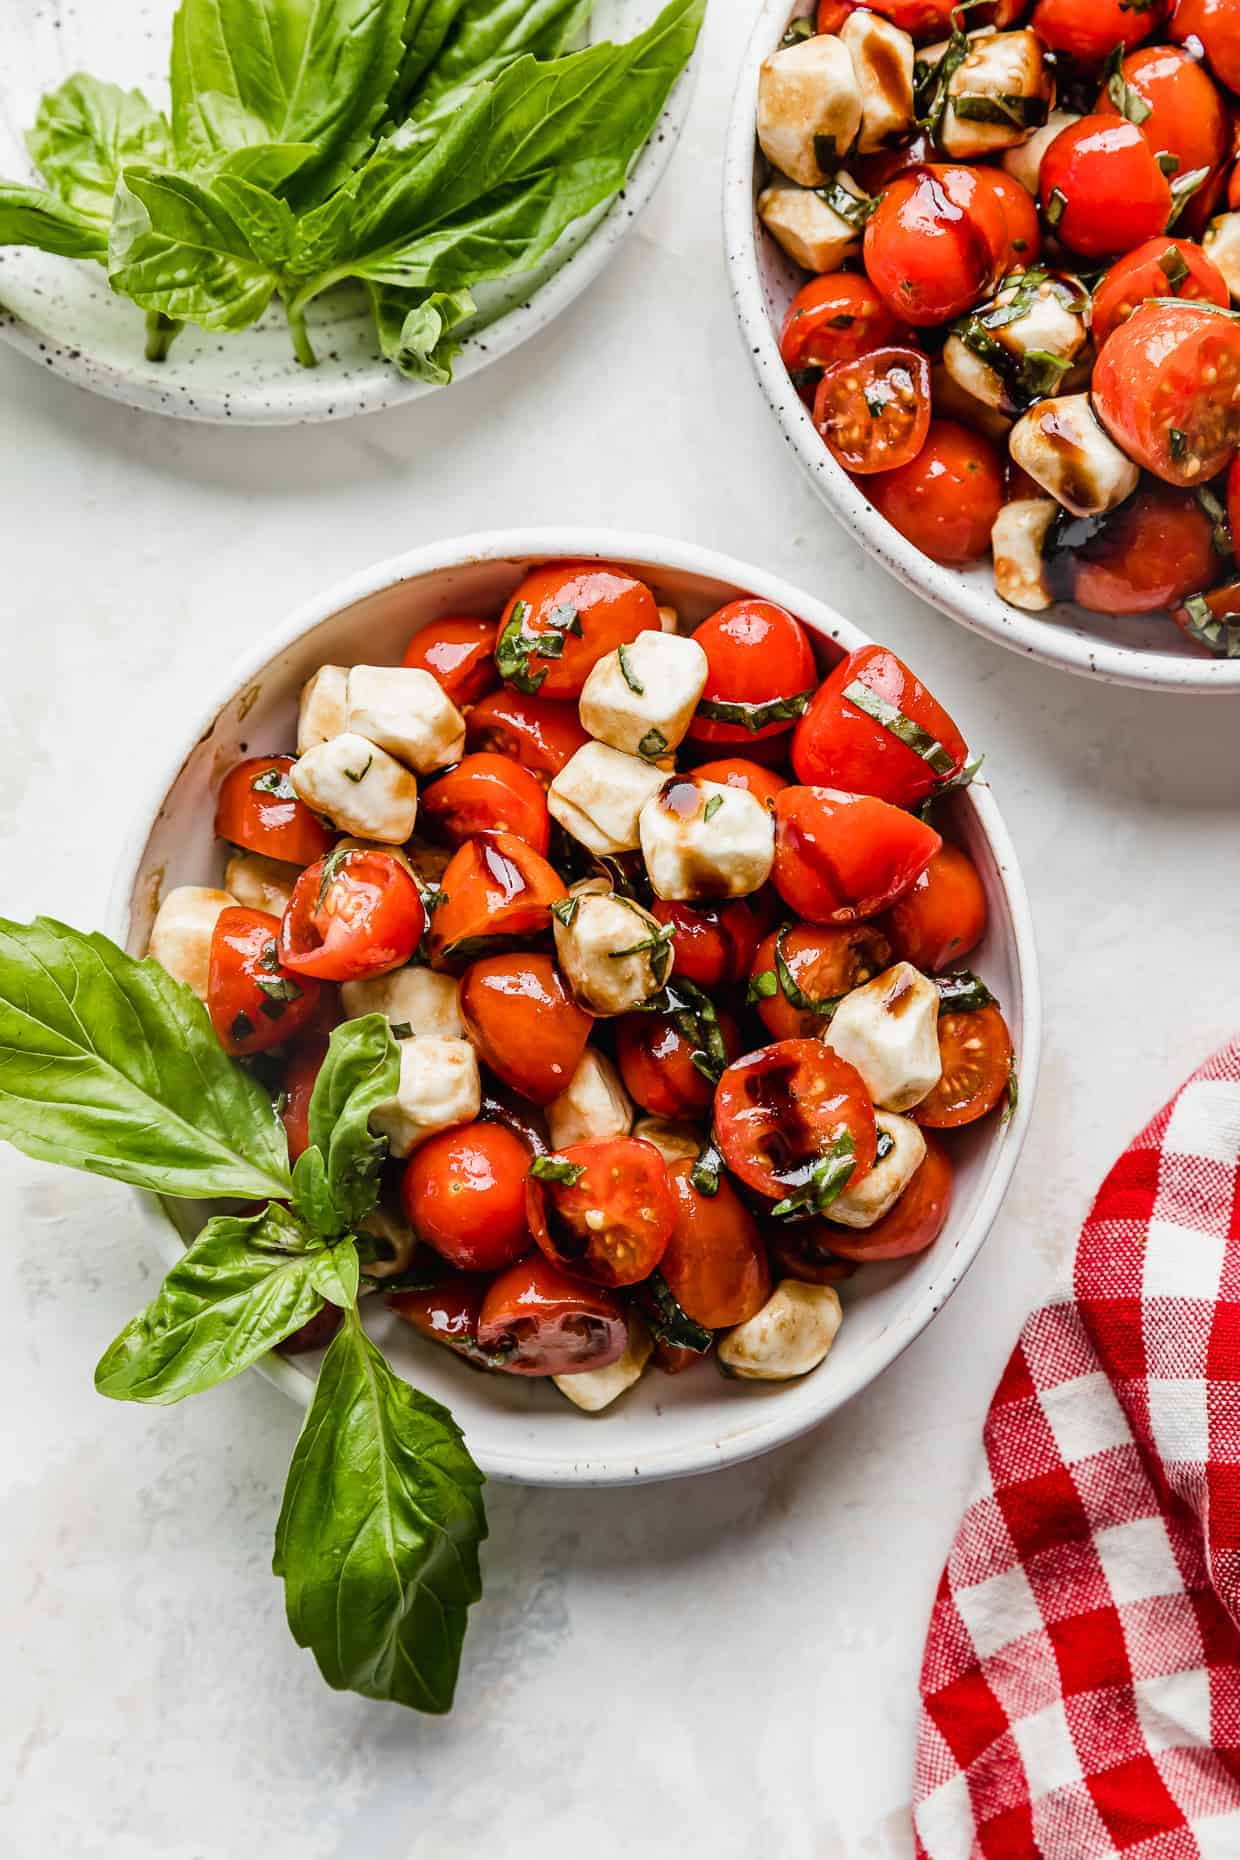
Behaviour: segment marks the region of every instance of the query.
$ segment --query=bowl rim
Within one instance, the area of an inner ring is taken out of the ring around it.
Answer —
[[[190,719],[155,742],[140,780],[145,794],[117,854],[104,929],[124,947],[128,941],[132,905],[148,839],[184,764],[230,703],[302,636],[346,608],[394,586],[472,563],[596,558],[649,565],[734,586],[789,608],[815,631],[853,651],[870,636],[816,596],[757,566],[699,544],[644,533],[590,527],[542,525],[470,534],[426,544],[368,565],[307,599],[254,643],[196,705]],[[847,1373],[822,1378],[822,1398],[794,1420],[782,1419],[778,1402],[756,1406],[752,1427],[731,1429],[726,1437],[635,1455],[631,1445],[598,1452],[551,1472],[545,1458],[513,1451],[472,1450],[487,1476],[520,1483],[592,1486],[635,1483],[702,1472],[748,1459],[798,1437],[827,1418],[881,1374],[923,1331],[956,1288],[981,1249],[1006,1194],[1029,1126],[1039,1070],[1042,1016],[1036,944],[1028,897],[1012,841],[987,782],[977,780],[960,798],[971,807],[992,852],[1013,930],[1013,971],[1019,1002],[1021,1089],[1014,1113],[993,1144],[985,1182],[969,1220],[929,1285],[871,1344]],[[289,1361],[275,1354],[256,1365],[261,1374],[304,1407],[314,1384]],[[157,1198],[134,1189],[145,1210],[159,1209],[156,1244],[168,1264],[181,1254],[182,1242]]]
[[[1240,661],[1150,652],[1091,638],[1072,622],[1044,619],[1009,606],[995,592],[976,593],[957,571],[933,562],[883,519],[826,450],[784,367],[764,299],[758,265],[753,203],[758,72],[763,59],[771,53],[796,6],[795,0],[763,0],[739,70],[725,146],[723,212],[726,263],[735,311],[759,385],[780,429],[821,498],[838,522],[905,586],[969,630],[1004,647],[1076,674],[1143,689],[1217,695],[1240,691]]]

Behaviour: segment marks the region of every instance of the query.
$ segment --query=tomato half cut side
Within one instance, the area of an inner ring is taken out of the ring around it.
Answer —
[[[459,989],[460,1010],[470,1038],[490,1069],[522,1096],[537,1104],[548,1104],[567,1089],[581,1061],[593,1023],[590,1016],[574,1002],[550,954],[520,951],[483,958],[464,970]]]
[[[798,292],[789,307],[781,333],[780,350],[785,366],[795,375],[803,371],[828,369],[841,362],[853,361],[877,349],[899,343],[905,333],[868,278],[861,274],[836,272],[813,279]]]
[[[1095,410],[1114,440],[1128,456],[1166,482],[1181,487],[1197,487],[1228,466],[1240,437],[1240,320],[1201,302],[1144,301],[1108,338],[1095,365],[1091,388]]]
[[[1148,299],[1176,297],[1186,301],[1205,301],[1226,309],[1230,301],[1227,284],[1201,247],[1190,240],[1161,237],[1147,241],[1115,262],[1096,288],[1092,302],[1091,325],[1095,344],[1099,350],[1120,325],[1128,320],[1140,304]]]
[[[912,1114],[917,1124],[934,1129],[956,1128],[976,1121],[991,1112],[1011,1090],[1013,1075],[1013,1048],[1007,1025],[998,1007],[990,1006],[978,1010],[941,1014],[937,1023],[943,1075],[930,1094],[915,1107]]]
[[[295,885],[279,930],[280,963],[298,974],[337,982],[377,977],[407,963],[417,949],[425,924],[425,912],[417,884],[402,861],[384,851],[341,848],[305,869]]]
[[[441,901],[433,912],[428,947],[431,966],[454,972],[514,941],[535,937],[550,928],[550,905],[566,894],[565,885],[553,867],[537,852],[510,833],[501,832],[467,841],[454,855],[441,878]]]
[[[860,1263],[905,1257],[924,1251],[938,1238],[950,1213],[953,1185],[953,1169],[945,1149],[931,1134],[926,1136],[926,1156],[890,1212],[868,1229],[829,1227],[832,1246],[842,1258]]]
[[[898,467],[915,458],[925,442],[931,419],[930,364],[923,352],[905,348],[885,348],[872,351],[857,360],[838,362],[824,373],[815,394],[813,423],[836,462],[848,472],[864,475]]]
[[[677,1206],[662,1157],[652,1145],[639,1138],[622,1138],[574,1144],[536,1161],[527,1180],[527,1219],[538,1246],[551,1262],[566,1271],[600,1285],[615,1287],[640,1282],[658,1265],[676,1222]]]
[[[830,1194],[860,1180],[873,1167],[878,1137],[873,1108],[860,1076],[853,1066],[816,1040],[796,1039],[778,1042],[740,1058],[724,1072],[715,1096],[715,1125],[719,1147],[729,1168],[750,1188],[780,1204],[790,1200],[811,1214],[829,1204]]]
[[[485,1295],[477,1322],[477,1343],[494,1366],[521,1376],[552,1376],[605,1368],[620,1359],[628,1344],[628,1326],[622,1306],[605,1289],[570,1276],[540,1253],[534,1253],[495,1277]]]
[[[289,777],[295,758],[285,755],[249,758],[236,765],[225,778],[217,800],[214,829],[217,836],[237,846],[280,861],[304,867],[331,851],[335,835],[325,827],[293,790]]]

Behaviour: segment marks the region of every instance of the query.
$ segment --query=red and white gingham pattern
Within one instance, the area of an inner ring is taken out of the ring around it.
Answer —
[[[1107,1177],[1078,1241],[1071,1298],[1045,1306],[1028,1320],[987,1414],[983,1481],[963,1519],[935,1600],[923,1666],[914,1819],[921,1860],[1230,1860],[1240,1859],[1240,1039],[1209,1059],[1143,1132]]]

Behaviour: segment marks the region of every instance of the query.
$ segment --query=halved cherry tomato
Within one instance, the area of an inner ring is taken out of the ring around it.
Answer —
[[[245,849],[303,867],[330,851],[335,837],[296,795],[288,778],[295,758],[282,755],[248,758],[230,770],[221,787],[216,806],[214,829],[217,836]]]
[[[769,806],[773,806],[774,798],[788,783],[785,777],[747,758],[722,758],[695,766],[694,773],[703,779],[727,786],[739,788],[753,794]]]
[[[533,775],[508,757],[483,752],[470,755],[423,788],[419,808],[419,824],[431,837],[457,847],[477,834],[503,831],[513,834],[544,856],[550,842],[550,818],[544,789]]]
[[[1148,483],[1117,509],[1097,532],[1065,556],[1070,596],[1090,611],[1119,614],[1152,612],[1172,605],[1213,581],[1219,569],[1211,521],[1190,492]]]
[[[951,1208],[954,1170],[943,1146],[932,1136],[926,1135],[926,1156],[890,1212],[868,1229],[844,1228],[828,1224],[832,1244],[844,1259],[860,1262],[902,1258],[924,1251],[939,1237]]]
[[[541,1161],[527,1179],[527,1219],[539,1248],[551,1262],[596,1284],[614,1287],[640,1282],[658,1265],[677,1220],[677,1205],[662,1157],[653,1145],[640,1139],[623,1137],[573,1144]],[[545,1172],[559,1168],[561,1177]]]
[[[697,906],[655,899],[650,909],[659,922],[676,927],[672,943],[675,976],[707,988],[731,986],[748,976],[753,956],[763,934],[764,920],[750,899],[736,899],[717,906]]]
[[[968,746],[949,714],[895,653],[873,644],[847,655],[820,687],[795,729],[790,756],[799,782],[873,795],[903,807],[917,807],[943,782],[960,772],[968,758]]]
[[[1184,634],[1199,648],[1218,657],[1233,659],[1240,657],[1240,582],[1233,580],[1224,585],[1191,598],[1192,606],[1182,605],[1173,608],[1171,617]]]
[[[930,365],[924,353],[906,348],[882,348],[853,361],[840,362],[826,371],[818,384],[813,407],[814,426],[838,464],[852,473],[867,474],[896,467],[915,457],[924,442],[931,420]]]
[[[935,973],[966,956],[981,940],[987,927],[987,908],[985,894],[975,865],[961,849],[945,841],[922,873],[880,921],[897,959],[907,961],[923,972]]]
[[[532,774],[546,788],[579,748],[591,739],[579,722],[576,704],[526,695],[505,685],[476,703],[466,718],[466,746],[472,751],[494,752],[512,759]]]
[[[461,1012],[470,1037],[484,1062],[511,1087],[533,1103],[548,1104],[567,1089],[584,1053],[593,1022],[573,1000],[550,954],[516,952],[487,957],[473,963],[460,979],[459,996]]]
[[[506,606],[500,625],[495,661],[501,676],[520,690],[548,698],[578,697],[593,664],[620,645],[629,643],[644,630],[661,630],[656,602],[649,588],[619,567],[598,563],[558,563],[534,569],[526,576]]]
[[[542,856],[510,833],[501,832],[467,841],[453,856],[441,880],[442,899],[432,916],[428,949],[431,966],[443,970],[459,970],[484,955],[495,953],[511,940],[533,938],[550,927],[550,904],[567,894],[563,881]]]
[[[1143,0],[1139,7],[1130,0],[1037,0],[1030,24],[1047,46],[1087,65],[1101,63],[1116,45],[1133,45],[1150,36],[1166,17],[1171,0]]]
[[[1004,272],[1035,265],[1041,253],[1042,233],[1035,200],[1025,187],[1002,168],[978,167],[978,176],[997,198],[1003,212],[1008,235],[1008,254],[1003,267]]]
[[[874,1111],[859,1072],[817,1039],[792,1039],[765,1046],[739,1059],[725,1071],[715,1093],[715,1126],[718,1144],[729,1169],[754,1191],[777,1201],[806,1196],[808,1205],[814,1206],[815,1168],[836,1151],[843,1166],[851,1156],[852,1166],[842,1185],[859,1182],[873,1166],[878,1144]]]
[[[790,1277],[810,1284],[837,1284],[855,1276],[857,1265],[832,1251],[831,1238],[835,1231],[821,1218],[786,1226],[769,1222],[766,1237],[769,1254],[775,1274],[779,1277]]]
[[[739,743],[774,736],[788,731],[799,714],[799,703],[818,678],[813,653],[805,628],[790,613],[772,603],[748,597],[726,605],[704,621],[693,636],[707,655],[708,673],[702,699],[689,726],[689,738],[710,743]]]
[[[874,797],[853,795],[824,787],[802,786],[787,789],[776,800],[776,840],[773,881],[782,898],[798,916],[813,924],[843,924],[874,917],[905,893],[942,844],[939,835],[919,818]]]
[[[1144,302],[1107,340],[1096,364],[1091,385],[1094,409],[1118,445],[1139,464],[1173,485],[1194,486],[1204,483],[1229,464],[1240,437],[1240,321],[1197,302]]]
[[[862,274],[837,272],[814,278],[799,291],[790,304],[783,327],[780,344],[781,357],[789,371],[827,369],[843,361],[855,361],[874,350],[905,342],[906,332],[884,304],[873,284]]]
[[[427,670],[435,677],[450,699],[460,708],[474,703],[499,683],[493,660],[498,630],[497,622],[463,616],[448,615],[426,624],[411,639],[402,662],[407,667]]]
[[[1126,321],[1145,299],[1176,297],[1192,301],[1206,301],[1226,308],[1230,302],[1226,282],[1199,245],[1187,240],[1163,237],[1152,239],[1120,258],[1108,271],[1094,292],[1091,321],[1094,340],[1099,350],[1118,326]]]
[[[1169,36],[1182,45],[1196,39],[1204,50],[1206,60],[1216,77],[1233,91],[1240,91],[1240,0],[1176,0]]]
[[[1042,214],[1065,247],[1086,257],[1102,258],[1129,250],[1165,231],[1172,206],[1170,186],[1149,143],[1136,125],[1121,117],[1094,115],[1066,125],[1045,150],[1039,172],[1039,195]]]
[[[627,1092],[639,1106],[654,1116],[676,1119],[706,1111],[714,1095],[714,1081],[709,1069],[711,1056],[679,1025],[674,1015],[639,1012],[622,1016],[617,1023],[616,1040],[617,1059]],[[735,1019],[721,1008],[715,1013],[723,1046],[729,1060],[739,1052],[742,1044]],[[706,1065],[705,1071],[695,1061],[695,1057]]]
[[[741,1324],[760,1310],[771,1292],[770,1267],[758,1225],[726,1179],[720,1177],[715,1194],[703,1195],[694,1186],[690,1177],[697,1165],[690,1160],[672,1165],[668,1173],[678,1208],[676,1224],[658,1268],[674,1298],[690,1320],[706,1329],[717,1330]]]
[[[1200,168],[1215,169],[1225,160],[1230,141],[1230,126],[1221,95],[1197,59],[1178,48],[1162,45],[1134,50],[1122,59],[1117,76],[1104,84],[1095,108],[1100,115],[1132,114],[1154,153],[1173,155],[1178,163],[1176,174],[1185,175]],[[1125,106],[1122,112],[1116,95]]]
[[[315,1084],[328,1052],[328,1036],[316,1032],[305,1035],[290,1052],[285,1068],[280,1116],[285,1130],[290,1165],[294,1164],[310,1145],[308,1125],[309,1106]]]
[[[466,1358],[478,1358],[483,1354],[477,1340],[477,1332],[488,1283],[484,1276],[445,1269],[437,1274],[434,1286],[424,1290],[411,1290],[388,1296],[388,1306],[401,1318],[423,1335],[448,1347]]]
[[[865,479],[862,487],[872,503],[895,529],[937,562],[958,566],[973,561],[988,552],[992,527],[1003,501],[1003,471],[995,445],[983,435],[952,420],[934,419],[920,454],[906,465]]]
[[[463,1271],[487,1273],[501,1270],[526,1254],[531,1246],[525,1211],[525,1181],[531,1158],[527,1146],[510,1130],[494,1122],[476,1122],[439,1131],[417,1148],[403,1173],[401,1188],[403,1208],[417,1234],[451,1265]]]
[[[954,1128],[974,1122],[992,1111],[1009,1090],[1012,1074],[1013,1050],[1010,1035],[1000,1010],[993,1005],[977,1010],[941,1014],[937,1023],[943,1075],[930,1094],[917,1105],[912,1113],[917,1124],[935,1129]]]
[[[866,924],[825,928],[795,923],[770,934],[757,949],[751,970],[750,993],[764,1026],[775,1040],[822,1037],[833,1002],[881,972],[892,958],[886,937],[876,925]]]
[[[279,930],[280,962],[298,974],[337,982],[379,976],[410,961],[425,928],[425,913],[417,884],[401,861],[386,852],[341,848],[306,868],[294,887]]]
[[[508,1373],[538,1377],[601,1369],[619,1360],[628,1344],[628,1327],[622,1305],[603,1288],[570,1276],[536,1251],[498,1275],[485,1294],[477,1325],[477,1342]]]
[[[295,977],[281,965],[278,949],[280,919],[267,913],[237,906],[221,912],[211,938],[207,1008],[223,1050],[234,1056],[254,1054],[297,1037],[317,1013],[320,984],[307,976]]]
[[[1008,253],[1008,227],[998,197],[976,169],[956,164],[930,163],[894,178],[865,227],[864,268],[894,316],[916,326],[938,324],[961,314],[990,293],[1003,273]]]

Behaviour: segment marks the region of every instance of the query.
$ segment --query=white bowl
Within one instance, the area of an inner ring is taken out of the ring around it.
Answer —
[[[827,507],[878,561],[912,590],[967,627],[1003,646],[1070,671],[1145,688],[1211,693],[1240,691],[1240,660],[1218,660],[1188,648],[1178,629],[1166,614],[1123,618],[1092,614],[1073,604],[1061,603],[1041,617],[1007,605],[996,593],[989,559],[964,571],[936,564],[888,524],[833,459],[817,433],[779,355],[779,335],[789,303],[806,278],[761,226],[754,203],[762,181],[762,160],[756,143],[756,100],[760,64],[780,43],[791,14],[805,9],[793,0],[764,0],[739,73],[726,147],[724,182],[724,229],[728,267],[737,316],[761,387],[787,441]]]
[[[404,1374],[452,1408],[481,1467],[491,1476],[541,1484],[612,1484],[698,1472],[756,1455],[809,1429],[873,1380],[930,1322],[974,1259],[999,1208],[1023,1140],[1034,1092],[1039,1052],[1039,1008],[1035,948],[1025,891],[1006,829],[984,782],[950,799],[951,829],[981,869],[991,925],[972,961],[998,994],[1011,1026],[1022,1084],[1016,1113],[1005,1126],[991,1118],[954,1144],[958,1193],[946,1230],[932,1249],[911,1261],[865,1268],[841,1288],[847,1316],[833,1354],[819,1370],[794,1384],[737,1386],[705,1366],[675,1379],[653,1373],[602,1416],[585,1416],[540,1382],[481,1375],[382,1311],[374,1324]],[[867,636],[819,600],[756,568],[699,547],[636,534],[542,528],[445,541],[371,566],[320,595],[284,620],[199,707],[177,721],[167,760],[152,777],[150,799],[119,857],[109,929],[134,952],[144,951],[160,894],[174,884],[219,882],[223,854],[212,833],[214,794],[225,771],[242,755],[287,747],[294,741],[297,695],[302,682],[324,662],[398,661],[415,627],[447,611],[496,613],[531,563],[562,557],[624,560],[693,621],[746,591],[785,605],[811,628],[824,666],[867,642]],[[196,1223],[193,1206],[163,1204],[178,1222],[151,1221],[160,1252],[169,1264]],[[273,1356],[265,1367],[270,1378],[304,1405],[312,1387],[304,1363]]]
[[[437,389],[402,377],[380,354],[362,288],[342,287],[311,303],[307,321],[319,366],[303,369],[294,359],[283,315],[277,305],[246,331],[216,335],[189,325],[179,333],[165,362],[145,360],[143,314],[132,302],[111,292],[102,268],[22,248],[0,248],[0,337],[36,362],[83,387],[140,409],[187,419],[254,425],[318,422],[405,404]],[[18,0],[0,10],[0,177],[38,183],[23,141],[43,94],[78,69],[143,91],[158,108],[167,105],[166,69],[174,0],[111,0],[93,7],[45,6],[41,0]],[[456,381],[477,372],[547,327],[602,271],[651,197],[675,149],[689,105],[697,55],[676,85],[619,198],[571,226],[540,265],[518,277],[478,287],[479,313],[453,366]],[[591,40],[630,38],[652,23],[662,0],[598,0],[589,33]]]

